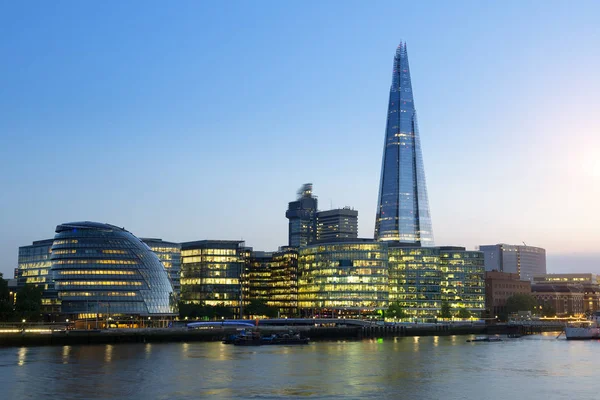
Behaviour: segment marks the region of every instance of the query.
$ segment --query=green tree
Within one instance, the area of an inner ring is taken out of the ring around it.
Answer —
[[[407,318],[408,316],[399,302],[395,302],[390,304],[386,312],[386,316],[389,318],[400,319]]]
[[[43,288],[32,285],[26,284],[18,290],[15,306],[15,311],[18,317],[25,319],[28,321],[39,321],[41,318],[41,308]]]
[[[442,318],[450,318],[452,317],[450,304],[449,303],[448,301],[444,300],[441,305],[440,316]]]
[[[535,312],[537,305],[537,301],[533,296],[526,294],[514,294],[506,299],[506,310],[509,314],[518,312],[522,311],[526,311]]]
[[[467,319],[471,317],[472,315],[470,311],[463,307],[459,309],[457,315],[458,318]]]

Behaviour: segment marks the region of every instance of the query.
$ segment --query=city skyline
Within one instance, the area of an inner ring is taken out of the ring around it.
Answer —
[[[260,12],[241,2],[235,10],[184,3],[178,9],[141,8],[131,4],[105,8],[82,4],[41,5],[34,11],[15,4],[2,6],[0,48],[10,61],[0,67],[8,82],[0,98],[0,167],[2,173],[0,271],[10,278],[16,265],[18,247],[53,237],[54,227],[66,221],[100,221],[124,227],[139,236],[182,242],[206,239],[242,240],[257,250],[272,250],[287,243],[286,206],[299,184],[313,181],[323,209],[350,206],[360,213],[359,237],[372,237],[381,162],[381,134],[389,84],[389,57],[401,38],[410,44],[412,71],[426,163],[430,205],[435,223],[437,245],[460,245],[472,249],[481,244],[525,242],[548,250],[548,272],[600,272],[600,223],[592,203],[600,191],[600,163],[596,91],[600,86],[596,73],[600,59],[592,50],[600,35],[592,16],[598,14],[598,4],[581,2],[575,15],[567,5],[557,2],[552,7],[508,2],[509,6],[464,3],[464,7],[399,6],[389,3],[343,9],[325,4],[315,10],[276,5]],[[403,17],[403,26],[393,26],[399,11]],[[260,28],[250,21],[264,21]],[[558,49],[565,57],[553,57]]]

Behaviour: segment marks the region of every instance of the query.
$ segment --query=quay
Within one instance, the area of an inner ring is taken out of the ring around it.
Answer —
[[[220,341],[226,335],[235,333],[241,329],[251,327],[259,330],[266,335],[279,332],[292,330],[300,332],[314,341],[341,340],[357,340],[371,338],[422,336],[442,336],[480,334],[528,335],[544,332],[556,332],[564,330],[564,323],[542,323],[535,321],[528,323],[487,325],[483,322],[429,323],[386,323],[349,319],[314,319],[269,319],[254,321],[234,320],[202,322],[190,322],[187,326],[183,323],[170,328],[141,328],[73,330],[62,326],[16,326],[0,327],[0,346],[86,345],[90,344],[145,343],[172,342],[199,342]]]

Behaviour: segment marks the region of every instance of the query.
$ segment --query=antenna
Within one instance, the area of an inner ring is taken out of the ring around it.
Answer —
[[[522,243],[525,245],[523,246],[527,246],[525,242],[523,240]]]

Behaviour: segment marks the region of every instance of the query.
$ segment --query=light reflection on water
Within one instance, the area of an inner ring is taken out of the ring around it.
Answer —
[[[85,399],[116,399],[137,398],[160,399],[194,399],[208,396],[220,398],[374,398],[439,399],[452,400],[476,398],[498,400],[528,398],[560,399],[565,398],[592,398],[596,396],[597,355],[600,351],[600,342],[570,342],[554,339],[555,334],[518,338],[496,343],[466,343],[467,336],[376,339],[357,342],[324,342],[303,346],[279,346],[239,347],[217,343],[131,344],[87,346],[0,348],[0,385],[4,398]]]

